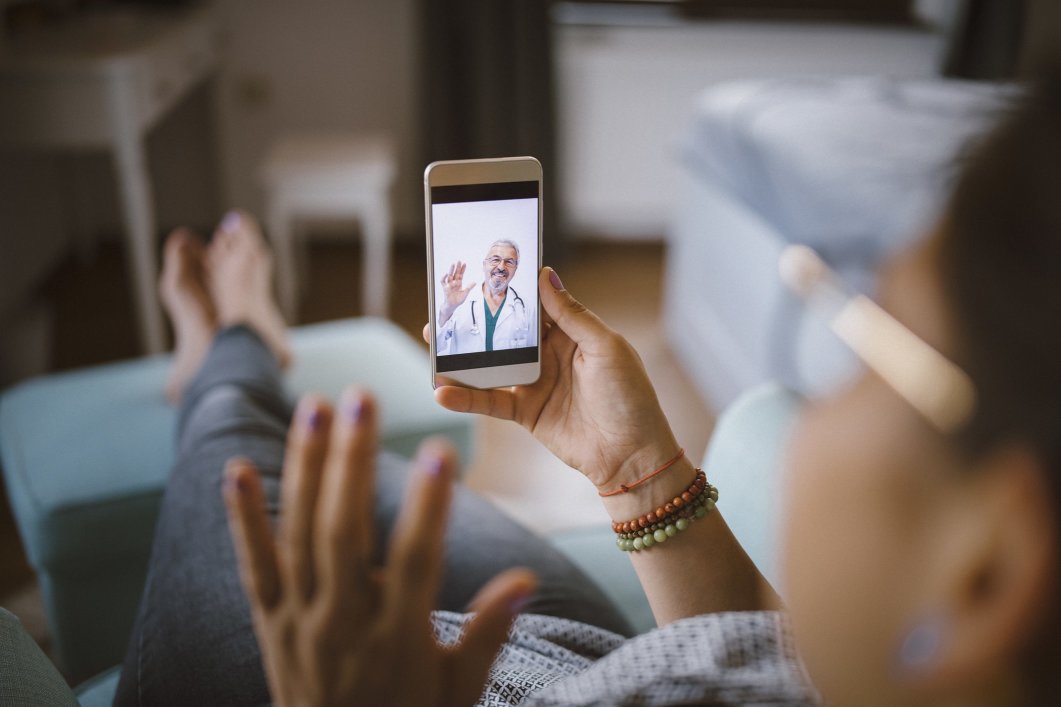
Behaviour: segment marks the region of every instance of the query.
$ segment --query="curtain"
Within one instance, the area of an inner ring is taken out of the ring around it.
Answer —
[[[965,0],[960,9],[950,37],[944,62],[944,75],[949,77],[990,80],[1010,79],[1015,77],[1020,62],[1027,10],[1027,0],[1010,0],[1003,2],[996,0]]]
[[[419,112],[422,140],[422,165],[437,160],[530,155],[539,159],[543,166],[544,247],[549,260],[554,262],[565,253],[558,204],[558,171],[555,146],[555,100],[549,0],[419,0],[418,9],[420,28],[420,93]]]

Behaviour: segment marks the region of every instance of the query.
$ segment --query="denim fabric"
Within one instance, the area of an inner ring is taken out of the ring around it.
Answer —
[[[247,602],[241,588],[221,495],[222,470],[227,459],[237,455],[251,459],[262,473],[270,512],[275,518],[279,508],[279,483],[287,429],[293,405],[283,397],[278,363],[253,331],[245,327],[231,327],[218,334],[204,364],[184,396],[178,422],[178,458],[166,489],[156,530],[146,584],[124,665],[115,705],[200,704],[250,705],[270,702]],[[540,591],[525,611],[577,620],[626,635],[633,632],[602,592],[558,551],[464,487],[457,486],[447,535],[444,576],[437,608],[461,612],[483,583],[507,567],[525,566],[539,573]],[[380,558],[401,502],[408,473],[404,459],[383,453],[377,464],[377,553]]]

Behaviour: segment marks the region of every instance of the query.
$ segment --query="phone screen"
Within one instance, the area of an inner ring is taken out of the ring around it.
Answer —
[[[436,319],[436,371],[440,373],[471,369],[538,362],[538,351],[539,187],[538,180],[431,187],[432,256],[434,260]]]

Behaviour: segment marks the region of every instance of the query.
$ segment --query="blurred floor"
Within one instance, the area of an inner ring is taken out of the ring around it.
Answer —
[[[662,406],[691,459],[700,461],[714,421],[664,341],[660,317],[663,247],[655,244],[589,243],[576,246],[568,263],[559,273],[570,291],[635,345],[656,385]],[[476,457],[468,466],[466,483],[491,498],[507,512],[541,532],[608,522],[593,487],[579,474],[557,460],[515,424],[481,418],[476,421]],[[59,369],[89,365],[137,355],[135,329],[125,276],[123,251],[116,245],[103,245],[90,263],[71,260],[55,276],[46,291],[55,308],[54,368]],[[352,244],[316,244],[311,248],[309,286],[302,303],[301,324],[358,315],[359,311],[360,250]],[[16,613],[38,641],[47,648],[47,632],[38,590],[24,556],[5,498],[0,499],[0,604]],[[423,245],[407,243],[395,247],[393,264],[392,319],[419,341],[427,313],[425,298],[426,275]]]

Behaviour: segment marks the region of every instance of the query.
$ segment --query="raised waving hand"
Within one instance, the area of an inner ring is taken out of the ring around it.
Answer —
[[[441,308],[438,324],[440,326],[450,319],[453,313],[467,298],[469,293],[476,283],[472,281],[467,286],[463,286],[463,278],[468,264],[457,260],[442,277],[441,282],[445,298]]]
[[[513,612],[534,588],[534,577],[528,570],[512,569],[492,579],[470,604],[475,615],[457,647],[442,647],[435,639],[430,619],[442,571],[443,539],[456,465],[455,451],[439,439],[422,444],[383,568],[372,566],[374,482],[378,422],[373,400],[365,395],[351,390],[337,413],[325,401],[311,397],[302,399],[289,433],[282,485],[282,518],[275,537],[269,522],[260,478],[248,460],[233,459],[226,469],[224,495],[244,589],[248,597],[273,702],[280,707],[334,705],[452,706],[473,704],[480,696],[491,664],[511,625]]]

